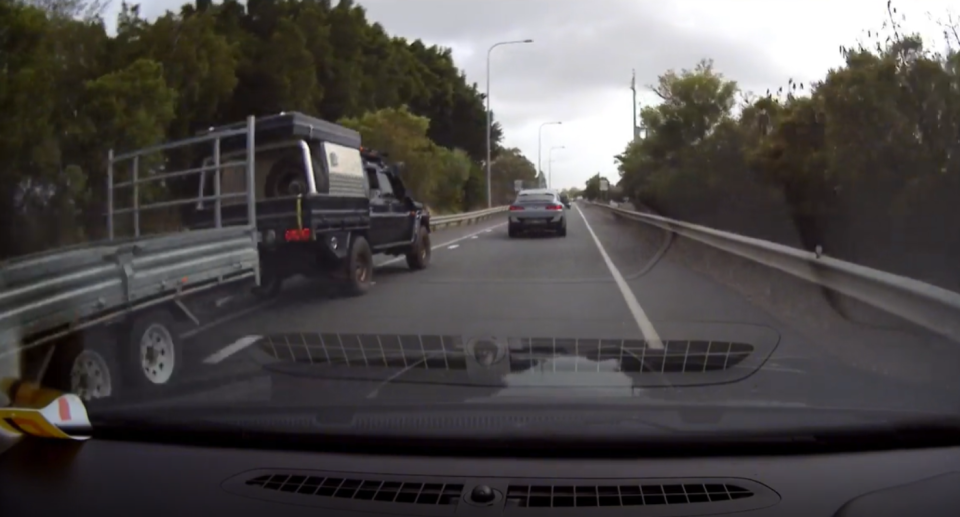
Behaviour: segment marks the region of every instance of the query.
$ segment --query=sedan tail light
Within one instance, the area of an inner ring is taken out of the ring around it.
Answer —
[[[545,208],[548,210],[563,210],[563,205],[549,205]]]
[[[522,206],[512,205],[509,207],[509,211],[520,211],[525,209]]]

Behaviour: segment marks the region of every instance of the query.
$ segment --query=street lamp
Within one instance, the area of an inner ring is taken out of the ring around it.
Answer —
[[[559,149],[565,149],[565,146],[554,146],[549,149],[548,154],[548,183],[547,181],[548,188],[553,188],[552,177],[552,151]]]
[[[546,122],[541,124],[538,130],[538,161],[537,166],[538,178],[542,173],[542,130],[544,126],[551,125],[561,125],[563,121],[554,121],[552,122]]]
[[[487,191],[488,208],[492,208],[491,169],[491,122],[490,99],[490,59],[492,50],[500,45],[518,44],[533,43],[533,39],[526,39],[524,40],[503,41],[494,44],[490,46],[487,53],[486,72],[486,169]]]

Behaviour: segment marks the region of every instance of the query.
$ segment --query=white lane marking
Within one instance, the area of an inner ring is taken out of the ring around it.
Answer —
[[[459,247],[459,244],[455,244],[447,247],[447,249],[455,249]]]
[[[217,364],[257,342],[263,338],[260,336],[251,335],[240,338],[235,342],[216,352],[204,360],[204,363],[209,364]]]
[[[493,229],[506,225],[508,222],[503,222],[484,230],[480,230],[464,236],[439,244],[431,246],[431,250],[436,250],[440,248],[446,247],[481,234],[493,231]],[[406,259],[402,256],[400,257],[396,257],[378,264],[376,267],[383,266]]]
[[[617,285],[625,301],[648,345],[652,349],[663,349],[663,343],[626,281],[605,250],[597,236],[579,207],[575,205],[577,211],[583,220]]]
[[[478,239],[478,236],[474,235],[475,236],[471,236],[470,239]]]
[[[188,338],[215,327],[233,320],[237,319],[253,312],[262,310],[276,303],[277,299],[272,299],[247,308],[227,315],[185,332],[179,336],[183,339]]]

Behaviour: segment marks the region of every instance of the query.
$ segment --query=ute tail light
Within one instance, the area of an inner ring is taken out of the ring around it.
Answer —
[[[509,207],[509,211],[521,211],[525,209],[521,206],[516,205],[512,205]]]
[[[290,229],[285,232],[285,241],[290,242],[309,241],[311,237],[311,232],[309,228],[304,228],[302,229]]]

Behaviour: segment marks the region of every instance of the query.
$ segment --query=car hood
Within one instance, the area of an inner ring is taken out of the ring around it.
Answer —
[[[636,338],[554,337],[549,336],[429,335],[305,333],[266,335],[247,352],[247,359],[266,371],[276,374],[277,379],[309,377],[419,385],[446,384],[467,387],[496,388],[493,397],[519,395],[541,397],[584,395],[631,395],[634,389],[714,385],[740,381],[754,373],[775,350],[780,336],[768,327],[749,325],[711,324],[685,328],[682,335],[661,335],[662,343],[650,343]]]

